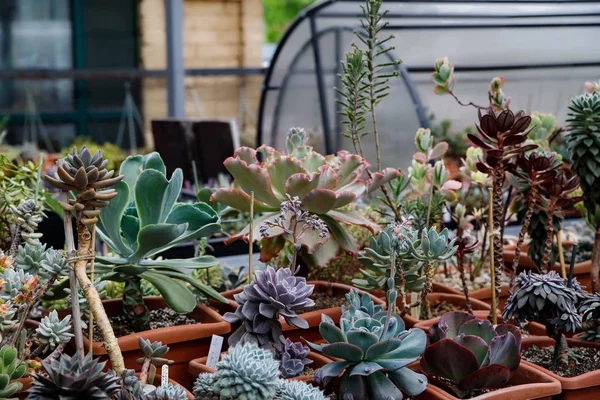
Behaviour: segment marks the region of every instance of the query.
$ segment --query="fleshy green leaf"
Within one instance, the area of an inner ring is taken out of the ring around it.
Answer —
[[[141,274],[140,277],[147,280],[149,282],[160,292],[168,306],[176,312],[179,313],[188,313],[194,310],[197,304],[196,299],[190,291],[180,283],[173,279],[160,273],[147,271]]]

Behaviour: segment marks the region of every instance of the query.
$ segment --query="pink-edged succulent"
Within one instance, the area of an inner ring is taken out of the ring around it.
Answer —
[[[357,243],[346,231],[341,224],[348,224],[365,226],[375,233],[382,229],[379,225],[355,212],[347,210],[346,206],[365,195],[374,191],[401,174],[397,169],[387,168],[380,172],[372,172],[370,178],[367,171],[369,164],[363,157],[342,150],[334,155],[323,156],[304,144],[306,134],[300,129],[292,129],[288,135],[287,152],[281,152],[265,144],[256,149],[242,147],[236,150],[233,157],[229,158],[223,163],[233,177],[235,187],[231,189],[218,189],[210,199],[243,211],[250,211],[251,193],[254,192],[254,211],[264,213],[254,220],[253,240],[265,240],[263,245],[262,260],[266,261],[277,253],[283,246],[283,230],[269,231],[270,235],[263,239],[259,231],[264,222],[277,216],[280,212],[281,203],[297,197],[305,210],[320,217],[327,225],[330,234],[326,237],[308,234],[303,236],[300,243],[314,258],[315,264],[324,265],[337,254],[340,247],[351,252],[358,252]],[[248,239],[249,226],[232,237],[228,240]]]
[[[449,312],[442,315],[439,321],[430,328],[429,335],[431,344],[426,348],[421,361],[421,367],[431,381],[435,382],[439,386],[461,398],[467,397],[472,391],[503,386],[508,382],[513,371],[517,369],[521,360],[520,350],[521,342],[521,333],[515,326],[507,324],[501,324],[494,327],[488,320],[481,320],[470,314],[463,312]]]

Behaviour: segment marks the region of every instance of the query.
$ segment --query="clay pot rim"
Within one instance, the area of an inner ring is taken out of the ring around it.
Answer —
[[[512,399],[519,398],[511,396],[517,396],[522,392],[526,392],[535,391],[537,397],[533,399],[537,399],[562,393],[561,392],[561,385],[558,380],[531,366],[521,362],[517,370],[523,370],[530,374],[535,375],[541,379],[545,379],[549,382],[542,382],[522,384],[518,385],[501,388],[472,398],[469,400],[489,400],[501,398]],[[426,390],[432,392],[442,400],[460,400],[451,394],[429,382]],[[531,396],[526,399],[532,399]]]
[[[118,344],[122,352],[139,350],[138,341],[139,336],[151,341],[160,341],[167,345],[176,343],[185,342],[210,336],[228,334],[231,330],[231,325],[223,320],[219,313],[202,304],[198,303],[195,308],[209,317],[214,322],[203,322],[195,324],[184,325],[161,328],[134,333],[117,338]],[[99,342],[93,341],[93,355],[103,355],[107,353],[103,342]],[[165,301],[161,296],[146,296],[143,300],[148,302],[157,301]],[[109,304],[122,303],[122,299],[117,299],[104,300],[102,304]],[[84,348],[89,348],[89,341],[87,335],[83,335]],[[172,334],[175,329],[178,335]]]
[[[438,300],[445,301],[450,300],[465,301],[465,298],[463,294],[455,294],[434,292],[428,294],[427,297],[429,301],[432,301],[432,298],[437,298],[434,300]],[[423,323],[429,321],[434,320],[439,317],[432,318],[427,320],[418,320],[408,314],[401,318],[406,322],[413,325],[413,327],[420,323]],[[481,300],[473,298],[470,298],[471,303],[483,308],[484,309],[474,310],[472,311],[484,311],[489,312],[491,306]],[[466,312],[466,308],[464,311]]]
[[[576,263],[574,267],[574,274],[579,275],[589,273],[591,268],[592,261],[591,259]],[[520,253],[519,266],[526,270],[535,270],[535,267],[526,266],[520,261],[523,259],[527,259],[531,260],[527,254]],[[514,249],[510,250],[504,249],[503,255],[505,260],[509,258],[512,262],[514,255]],[[561,272],[561,267],[559,262],[555,262],[551,269],[559,273]],[[567,270],[568,268],[568,260],[565,260]]]
[[[364,290],[361,290],[352,286],[340,283],[315,280],[317,281],[307,281],[307,284],[313,284],[315,287],[315,291],[325,288],[334,288],[347,293],[352,289],[358,290],[361,295],[367,293],[376,305],[382,305],[385,307],[386,303],[385,301]],[[341,307],[332,307],[327,309],[313,310],[298,315],[305,320],[314,319],[321,320],[321,315],[340,308]],[[220,293],[225,297],[231,300],[234,294],[242,293],[243,288],[239,288]],[[282,331],[296,330],[299,328],[288,325],[283,317],[280,317],[280,322],[282,325]]]
[[[539,370],[551,377],[557,380],[561,383],[563,389],[570,390],[575,390],[593,387],[600,386],[600,369],[592,371],[572,377],[562,377],[549,370],[534,363],[524,360],[520,362],[530,366]],[[522,343],[542,347],[552,346],[555,344],[555,340],[549,337],[529,337],[523,339]],[[580,347],[594,347],[592,346],[586,346],[584,341],[580,340],[574,340],[571,338],[566,338],[567,342],[569,346]]]
[[[190,361],[188,367],[188,371],[192,376],[197,377],[202,373],[213,373],[216,371],[205,364],[209,356],[204,357],[198,358]],[[323,365],[333,362],[334,361],[322,355],[310,350],[307,357],[308,358]],[[289,378],[289,380],[295,380],[307,382],[312,382],[313,375],[302,375],[294,378]],[[225,354],[227,352],[221,352],[221,355]]]
[[[186,395],[189,400],[193,400],[194,398],[193,394],[182,385],[170,378],[168,378],[169,383],[179,386],[184,389]],[[160,383],[161,375],[158,371],[155,375],[155,379],[157,379]],[[135,375],[137,378],[142,373],[140,372],[136,372]]]

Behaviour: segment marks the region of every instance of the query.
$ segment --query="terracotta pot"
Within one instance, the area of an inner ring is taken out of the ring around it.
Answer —
[[[23,377],[25,378],[20,378],[15,381],[21,382],[23,386],[22,389],[15,394],[16,398],[20,400],[24,400],[28,397],[28,393],[27,392],[32,385],[33,379],[34,378],[28,377]]]
[[[575,264],[574,271],[574,276],[582,286],[583,285],[588,292],[592,293],[591,284],[591,259]],[[519,262],[517,273],[529,271],[537,272],[537,268],[525,250],[520,253]],[[509,272],[512,267],[512,263],[514,255],[514,250],[507,250],[505,249],[503,253],[503,257],[506,268]],[[556,264],[551,268],[560,275],[562,271],[561,270],[560,263],[554,263]],[[567,273],[569,269],[569,260],[565,260],[565,266]]]
[[[586,340],[581,339],[582,334],[584,333],[579,333],[573,336],[574,337],[569,338],[570,342],[576,344],[577,346],[588,347],[600,348],[600,342],[594,342]]]
[[[284,337],[288,338],[294,342],[299,342],[301,337],[314,343],[322,338],[319,332],[319,325],[321,321],[321,315],[325,314],[331,318],[337,323],[341,316],[341,307],[332,307],[332,308],[310,311],[298,315],[309,323],[309,329],[301,329],[287,324],[283,318],[280,318]],[[344,296],[354,287],[340,283],[320,281],[308,281],[315,286],[314,292],[328,292],[330,289],[335,295]],[[233,299],[233,295],[241,292],[241,288],[222,293],[223,296],[229,299]],[[385,301],[374,296],[374,295],[367,293],[376,305],[381,305],[385,306]],[[360,295],[367,292],[359,290]]]
[[[480,300],[488,304],[491,304],[491,298],[492,294],[491,287],[479,289],[470,293],[470,297]],[[508,284],[501,285],[500,297],[497,299],[498,303],[498,309],[499,311],[503,310],[506,304],[507,300],[509,296],[509,291]]]
[[[188,368],[188,372],[190,373],[194,380],[202,373],[212,373],[216,371],[208,366],[206,366],[207,356],[201,358],[195,359],[190,361]],[[316,370],[331,362],[330,359],[312,351],[308,354],[307,358],[313,360],[313,363],[309,364],[310,367]],[[312,383],[313,375],[305,375],[293,378],[290,378],[290,380],[295,380],[302,381],[308,383]]]
[[[168,378],[169,383],[183,387],[183,388],[188,399],[189,400],[193,400],[194,396],[191,392],[176,381],[170,378]],[[154,382],[156,387],[161,381],[161,375],[158,373],[156,373]],[[140,374],[140,372],[139,371],[135,374],[138,378]],[[171,368],[169,368],[169,376],[171,376]]]
[[[559,381],[562,387],[562,394],[554,399],[575,400],[597,400],[600,389],[600,369],[577,376],[569,378],[562,377],[547,369],[524,360],[521,363],[532,367]],[[524,339],[522,345],[522,349],[526,349],[534,345],[541,348],[542,347],[554,346],[555,340],[548,337],[533,337]],[[567,343],[573,347],[600,347],[600,346],[571,338],[567,338]]]
[[[464,295],[461,294],[435,293],[428,294],[427,298],[430,303],[439,302],[445,302],[460,307],[466,312],[466,303]],[[407,328],[411,328],[418,323],[428,321],[426,320],[418,320],[407,313],[402,318],[405,322]],[[475,299],[470,299],[473,310],[489,310],[490,306],[482,301]],[[403,305],[401,299],[397,299],[397,307],[402,307]],[[407,294],[407,302],[409,298]]]
[[[509,387],[502,388],[471,398],[471,400],[529,400],[538,399],[549,400],[555,395],[561,392],[560,382],[544,373],[528,365],[521,364],[513,374],[509,382]],[[457,400],[458,398],[431,383],[429,383],[425,392],[416,397],[421,400]],[[418,366],[416,369],[421,370]]]
[[[186,315],[199,322],[198,324],[186,325],[150,330],[124,336],[118,338],[118,343],[124,358],[126,368],[138,371],[142,368],[135,360],[144,356],[137,345],[139,336],[151,341],[160,341],[171,348],[166,356],[175,363],[169,367],[170,377],[187,389],[192,389],[193,381],[187,372],[188,365],[190,360],[207,355],[210,345],[212,335],[225,335],[231,331],[231,325],[223,320],[217,312],[202,304],[198,304],[194,310]],[[102,302],[109,317],[122,314],[122,299],[113,299]],[[144,301],[149,310],[168,307],[162,297],[144,297]],[[93,342],[93,354],[108,362],[108,357],[103,342]],[[84,348],[89,348],[89,342],[84,334]]]
[[[525,326],[525,330],[527,330],[531,335],[538,336],[545,336],[546,331],[543,325],[535,322],[531,322]],[[440,317],[420,322],[415,324],[414,328],[418,328],[423,330],[427,333],[432,325],[438,322]],[[473,312],[474,316],[480,319],[487,319],[490,311],[481,310]],[[503,318],[498,314],[498,323],[504,323]]]

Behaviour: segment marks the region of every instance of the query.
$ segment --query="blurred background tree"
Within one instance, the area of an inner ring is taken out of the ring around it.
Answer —
[[[266,35],[266,43],[274,43],[278,41],[289,24],[303,8],[304,8],[315,2],[317,0],[262,0],[264,9],[264,15]]]

